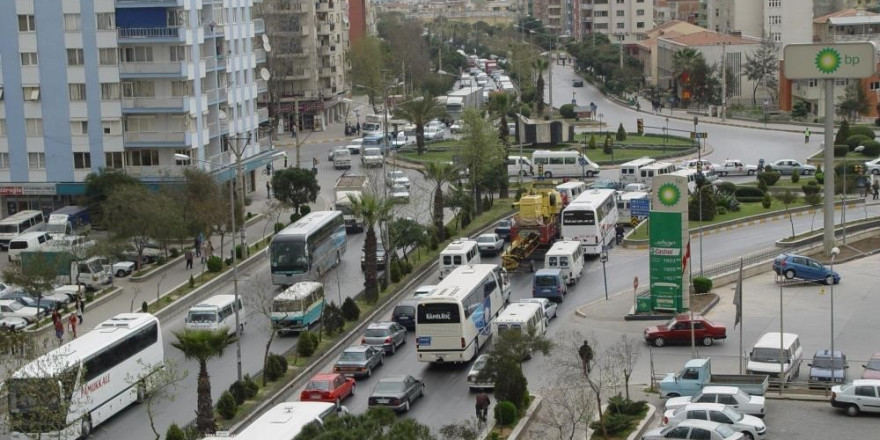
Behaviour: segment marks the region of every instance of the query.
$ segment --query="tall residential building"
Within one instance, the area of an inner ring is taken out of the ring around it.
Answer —
[[[352,46],[363,37],[371,34],[375,34],[375,15],[371,0],[348,0],[348,7],[349,35],[349,42]]]
[[[813,0],[702,0],[698,25],[717,32],[742,35],[759,38],[767,38],[782,45],[812,42]]]
[[[572,34],[576,40],[582,40],[595,33],[608,35],[612,41],[619,41],[630,43],[643,39],[647,31],[653,27],[654,15],[654,0],[574,0],[573,9]]]
[[[346,106],[343,98],[346,93],[350,64],[347,55],[349,44],[349,14],[347,1],[342,0],[267,0],[255,8],[265,21],[270,44],[273,49],[269,55],[268,68],[273,79],[269,107],[275,117],[282,121],[285,130],[289,130],[296,118],[298,130],[323,130],[326,124],[343,119]]]
[[[255,77],[257,58],[254,39],[263,32],[262,22],[251,20],[251,0],[187,0],[165,1],[114,0],[70,1],[21,0],[0,2],[0,101],[0,209],[4,216],[26,209],[49,211],[71,202],[74,197],[83,193],[85,176],[104,167],[118,169],[152,184],[181,179],[185,166],[194,165],[219,173],[220,179],[230,180],[235,159],[229,147],[242,147],[246,180],[252,188],[255,170],[270,160],[270,143],[259,136],[258,125],[269,119],[266,109],[257,109],[256,96],[266,86]],[[197,160],[177,160],[174,154],[184,154]]]

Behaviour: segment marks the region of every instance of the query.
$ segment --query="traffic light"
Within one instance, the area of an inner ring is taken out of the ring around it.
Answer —
[[[637,129],[638,135],[643,135],[644,133],[644,126],[643,119],[639,118],[638,120],[637,118]]]

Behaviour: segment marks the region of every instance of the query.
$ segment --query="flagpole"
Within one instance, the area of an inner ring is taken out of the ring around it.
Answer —
[[[743,334],[742,311],[742,284],[743,262],[742,257],[740,260],[740,268],[737,289],[737,313],[736,320],[739,326],[739,374],[743,374],[743,365],[744,361],[743,356]]]

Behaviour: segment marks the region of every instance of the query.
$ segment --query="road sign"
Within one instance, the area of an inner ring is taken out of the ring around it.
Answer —
[[[630,202],[630,212],[632,216],[641,217],[648,217],[650,210],[650,199],[632,199]]]
[[[789,44],[784,47],[784,73],[787,79],[832,79],[865,78],[873,75],[876,66],[875,55],[875,48],[871,42],[853,42],[849,43],[821,44]]]
[[[588,164],[585,158],[581,157],[579,157],[579,163],[581,167],[585,167]]]
[[[690,138],[693,139],[707,139],[708,137],[708,133],[706,132],[690,132]]]

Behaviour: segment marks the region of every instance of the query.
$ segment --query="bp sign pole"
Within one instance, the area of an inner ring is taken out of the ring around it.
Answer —
[[[826,256],[830,256],[834,243],[834,162],[833,153],[834,131],[833,119],[834,99],[833,87],[835,79],[859,79],[872,76],[876,67],[875,48],[871,42],[854,42],[850,43],[818,44],[789,44],[784,47],[784,74],[789,79],[822,79],[824,83],[824,98],[825,102],[824,115],[824,227],[823,248]]]

